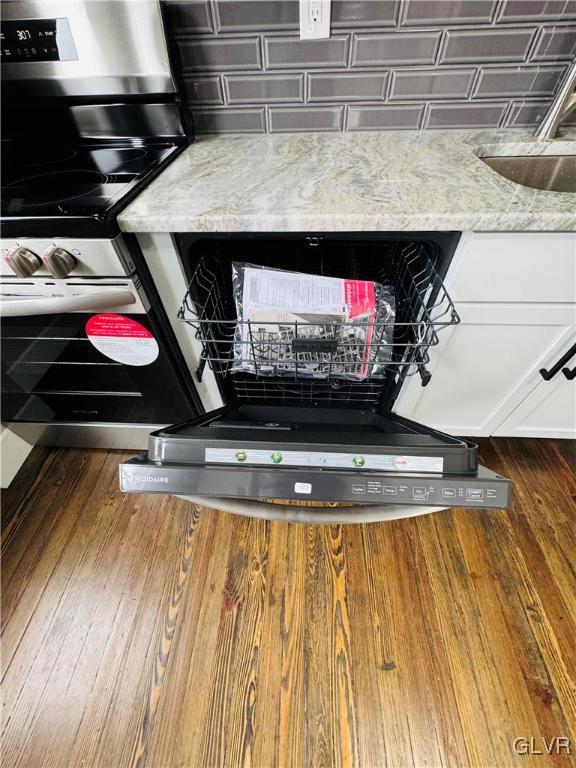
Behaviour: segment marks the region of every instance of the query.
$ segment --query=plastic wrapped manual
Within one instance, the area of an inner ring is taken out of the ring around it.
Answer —
[[[383,374],[387,363],[391,360],[395,312],[394,292],[391,286],[368,281],[343,279],[288,271],[235,262],[231,266],[237,317],[234,339],[234,360],[231,372],[246,372],[262,376],[317,378],[338,378],[350,380],[363,380]]]

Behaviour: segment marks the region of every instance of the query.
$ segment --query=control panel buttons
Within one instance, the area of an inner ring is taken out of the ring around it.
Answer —
[[[352,487],[352,493],[355,494],[363,494],[366,492],[366,488],[364,484],[353,484]]]
[[[362,467],[365,465],[365,461],[364,457],[360,456],[355,456],[353,459],[353,464],[357,467]]]
[[[42,261],[50,273],[54,278],[61,279],[67,277],[77,265],[77,259],[65,249],[58,246],[51,246],[42,253]]]
[[[398,491],[398,490],[397,486],[384,486],[383,493],[386,496],[393,496],[397,495]]]
[[[442,488],[441,494],[443,498],[455,498],[456,496],[456,489],[454,488]]]
[[[423,501],[427,500],[427,487],[414,486],[412,490],[412,497],[414,500]]]
[[[238,462],[243,462],[247,460],[247,454],[245,450],[237,450],[235,455]]]
[[[42,265],[40,257],[30,249],[23,247],[16,247],[7,252],[4,258],[6,263],[17,276],[24,278],[30,277],[37,272]]]
[[[281,453],[276,451],[271,454],[271,458],[274,463],[277,464],[281,463],[283,458]]]

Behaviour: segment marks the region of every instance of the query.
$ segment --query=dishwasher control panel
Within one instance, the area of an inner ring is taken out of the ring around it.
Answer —
[[[351,482],[351,496],[366,502],[377,501],[388,501],[392,503],[407,503],[449,506],[484,506],[489,507],[498,506],[502,499],[502,487],[500,483],[491,483],[478,482],[477,478],[449,480],[445,478],[421,478],[414,478],[391,481],[381,480],[355,481]]]
[[[406,476],[396,473],[367,473],[362,471],[298,470],[288,467],[271,471],[269,467],[258,467],[215,465],[208,466],[168,464],[141,458],[122,463],[120,467],[121,489],[128,492],[159,492],[180,495],[191,495],[261,499],[275,498],[288,500],[333,501],[363,504],[385,504],[418,506],[504,508],[508,505],[510,489],[509,481],[480,466],[477,476],[417,475]]]

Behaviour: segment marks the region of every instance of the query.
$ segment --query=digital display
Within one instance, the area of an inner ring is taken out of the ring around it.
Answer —
[[[76,60],[78,57],[72,36],[68,19],[64,18],[50,19],[5,20],[0,23],[0,58],[4,64],[31,61],[39,62]]]

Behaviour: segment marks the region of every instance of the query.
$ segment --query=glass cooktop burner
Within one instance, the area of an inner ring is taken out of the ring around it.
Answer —
[[[97,163],[108,163],[112,162],[120,164],[130,163],[143,158],[147,156],[147,150],[143,148],[123,148],[119,149],[107,148],[101,149],[93,149],[90,154],[93,161]]]
[[[76,156],[77,152],[71,148],[52,148],[44,151],[34,152],[35,151],[26,152],[20,159],[22,169],[37,168],[52,165],[71,160]]]
[[[109,180],[106,174],[96,171],[74,170],[65,170],[67,171],[50,172],[22,178],[11,182],[2,188],[1,196],[3,201],[16,201],[21,208],[40,207],[64,202],[96,192]]]
[[[2,142],[2,187],[0,193],[3,217],[33,217],[36,209],[38,217],[87,216],[100,216],[104,214],[133,188],[136,183],[144,179],[174,151],[174,145],[155,145],[137,146],[127,142],[80,144],[76,147],[29,147],[19,142]]]

